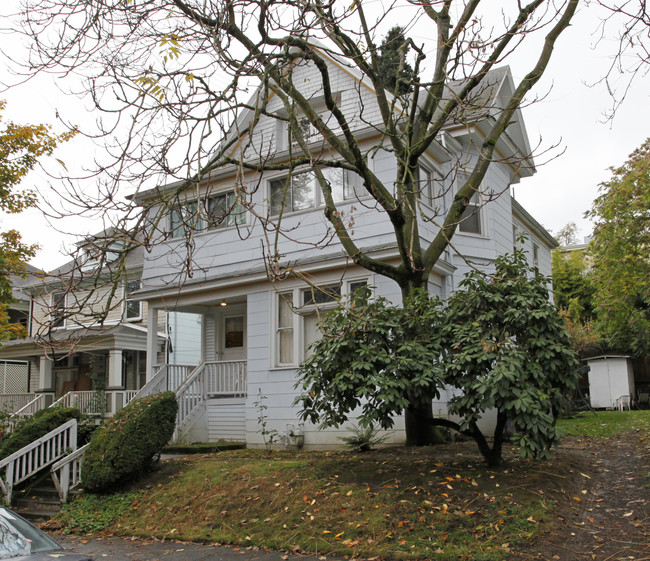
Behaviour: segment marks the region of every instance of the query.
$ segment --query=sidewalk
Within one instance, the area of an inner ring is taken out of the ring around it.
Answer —
[[[160,541],[131,538],[72,536],[56,533],[51,533],[54,539],[67,548],[79,553],[89,554],[94,557],[95,561],[185,561],[190,559],[194,561],[214,560],[227,561],[278,561],[292,559],[303,561],[324,561],[327,557],[313,556],[289,555],[277,552],[265,552],[244,548],[227,547],[180,542]]]

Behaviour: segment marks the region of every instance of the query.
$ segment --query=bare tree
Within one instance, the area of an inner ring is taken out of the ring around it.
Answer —
[[[162,0],[157,2],[113,0],[26,0],[20,29],[34,41],[25,73],[51,72],[84,76],[83,90],[90,95],[98,114],[95,135],[104,138],[111,159],[98,167],[102,181],[101,199],[88,200],[82,189],[73,188],[67,197],[78,213],[113,211],[122,237],[119,251],[124,254],[137,245],[148,248],[160,238],[162,220],[175,211],[176,225],[187,232],[184,274],[192,274],[195,224],[215,218],[208,201],[210,179],[227,165],[237,169],[236,200],[223,202],[218,220],[233,215],[242,204],[263,227],[269,276],[280,277],[293,271],[277,248],[281,236],[300,240],[300,234],[282,224],[291,178],[270,203],[277,213],[251,205],[252,175],[270,171],[313,170],[331,229],[315,245],[338,242],[353,263],[396,281],[405,297],[418,286],[423,288],[478,194],[483,205],[501,194],[480,189],[488,167],[495,161],[506,161],[515,169],[532,168],[532,154],[517,152],[505,155],[494,150],[527,96],[546,70],[558,37],[569,25],[579,2],[538,0],[506,3],[495,18],[494,3],[480,0],[414,0],[401,4],[394,2],[378,12],[376,5],[359,0],[352,3],[317,0]],[[354,239],[353,217],[342,214],[331,178],[337,171],[359,177],[360,204],[388,215],[398,252],[397,263],[375,257]],[[479,121],[485,125],[480,136],[474,133],[471,155],[452,163],[445,174],[426,180],[436,183],[434,199],[453,193],[451,205],[421,205],[426,181],[419,175],[419,165],[426,152],[446,153],[444,134],[450,126],[470,129]],[[495,70],[530,42],[530,66],[506,99],[495,100]],[[401,60],[396,66],[394,80],[385,79],[381,42],[390,19],[404,21],[403,32],[394,34]],[[332,64],[358,77],[357,101],[342,99],[332,81]],[[368,163],[379,148],[390,153],[397,164],[390,182],[382,181]],[[273,118],[290,133],[285,155],[271,136],[260,140],[259,122]],[[311,67],[318,93],[306,93],[295,69]],[[424,243],[419,228],[428,221],[439,228],[431,242]],[[426,402],[411,404],[410,412],[423,416],[432,413]],[[120,188],[128,184],[140,206],[120,198]],[[176,208],[192,189],[198,202],[191,208]],[[369,130],[381,137],[370,146],[362,140]],[[144,187],[165,183],[167,188],[143,193]],[[281,102],[281,110],[269,108],[270,99]],[[407,37],[418,32],[428,38],[416,41]],[[108,240],[102,251],[116,251]],[[371,104],[373,119],[362,110]]]
[[[614,29],[617,48],[601,80],[606,86],[608,91],[612,98],[612,105],[608,114],[610,118],[614,117],[618,108],[624,101],[636,76],[645,76],[650,70],[650,13],[648,9],[646,0],[626,0],[622,1],[598,0],[597,4],[604,8],[606,15],[602,18],[599,31],[599,41],[608,39]],[[617,84],[622,77],[622,85]]]

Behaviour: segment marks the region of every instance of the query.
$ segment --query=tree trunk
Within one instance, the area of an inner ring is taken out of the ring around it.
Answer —
[[[433,419],[433,414],[431,402],[427,402],[429,403],[411,406],[405,410],[406,446],[421,446],[438,444],[446,441],[440,429],[429,422]]]
[[[436,444],[444,442],[445,438],[439,428],[431,424],[430,420],[434,419],[431,399],[424,403],[411,403],[404,412],[405,416],[406,446],[422,446]],[[421,288],[426,290],[427,286],[427,282],[421,275],[411,274],[400,285],[403,303],[415,289]],[[410,334],[413,338],[417,337],[418,332]]]

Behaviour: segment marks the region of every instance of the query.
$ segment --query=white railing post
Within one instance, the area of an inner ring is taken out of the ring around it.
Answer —
[[[4,468],[4,479],[0,471],[0,487],[8,504],[10,505],[15,485],[27,479],[39,471],[47,467],[66,454],[70,449],[74,451],[77,447],[77,419],[72,419],[69,421],[19,450],[0,460],[0,470]]]
[[[87,444],[80,448],[53,464],[51,468],[52,478],[57,489],[60,498],[63,503],[67,502],[69,496],[70,490],[76,487],[81,481],[81,467],[83,460],[84,454],[88,445]]]

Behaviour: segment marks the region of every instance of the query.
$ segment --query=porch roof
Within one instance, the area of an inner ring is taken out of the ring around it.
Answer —
[[[111,326],[95,326],[72,329],[62,329],[53,331],[46,336],[39,336],[16,340],[3,342],[0,351],[0,359],[26,359],[30,357],[53,353],[83,352],[107,350],[132,350],[147,351],[147,332],[143,327],[127,324],[120,324]],[[157,333],[157,344],[163,346],[165,339],[164,334]]]

